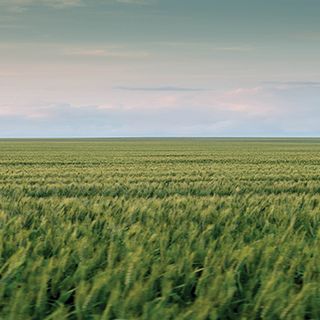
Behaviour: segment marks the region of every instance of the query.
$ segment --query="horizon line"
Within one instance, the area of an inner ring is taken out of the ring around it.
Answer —
[[[53,136],[49,137],[34,137],[0,137],[0,141],[3,140],[54,140],[52,139],[59,140],[79,140],[83,139],[84,140],[89,139],[129,139],[320,139],[320,136],[109,136],[111,137],[105,136],[91,136],[93,137],[87,136],[82,137],[80,136],[69,136],[61,137],[57,136],[57,137]]]

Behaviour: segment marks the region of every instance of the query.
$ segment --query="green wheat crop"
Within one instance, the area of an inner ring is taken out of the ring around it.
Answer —
[[[320,319],[320,139],[104,139],[66,140],[0,140],[0,319],[22,320],[35,319],[141,319],[150,320],[173,319],[198,320],[221,319]]]

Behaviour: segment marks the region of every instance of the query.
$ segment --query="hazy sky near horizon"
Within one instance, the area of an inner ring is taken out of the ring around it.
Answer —
[[[320,0],[68,0],[0,0],[0,137],[168,136],[320,136]]]

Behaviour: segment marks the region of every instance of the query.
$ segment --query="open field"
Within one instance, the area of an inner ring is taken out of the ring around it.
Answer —
[[[0,140],[0,319],[151,319],[320,319],[320,139],[99,139],[82,140]]]

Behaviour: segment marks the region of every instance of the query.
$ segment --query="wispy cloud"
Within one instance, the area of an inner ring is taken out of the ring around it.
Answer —
[[[252,46],[223,46],[219,47],[213,47],[213,51],[231,52],[249,52],[254,50],[255,48]]]
[[[280,86],[288,88],[289,87],[320,87],[320,81],[266,81],[262,84],[273,86],[277,86],[278,87]]]
[[[149,91],[168,92],[191,92],[204,91],[207,89],[199,88],[180,87],[174,86],[170,86],[150,87],[139,87],[121,86],[117,86],[119,87],[115,87],[115,89],[127,91]]]
[[[135,51],[115,46],[116,47],[111,47],[106,49],[104,48],[69,48],[65,49],[62,51],[62,55],[68,56],[83,57],[102,58],[106,57],[115,58],[145,58],[149,56],[149,52],[143,51]]]
[[[8,9],[12,11],[23,11],[30,7],[39,6],[45,6],[58,9],[87,5],[92,4],[92,1],[88,0],[0,0],[0,7]],[[111,2],[133,5],[148,5],[156,3],[156,0],[101,0],[99,1],[101,4],[106,3],[113,3]]]
[[[93,45],[81,46],[74,46],[62,43],[57,43],[43,42],[39,43],[35,42],[22,42],[16,43],[4,42],[0,43],[0,49],[2,50],[2,54],[20,56],[24,58],[27,57],[41,57],[45,56],[49,58],[57,57],[65,59],[69,57],[72,58],[99,60],[105,58],[134,59],[143,59],[151,56],[150,52],[123,45],[113,44],[98,46]]]
[[[202,47],[207,49],[205,50],[209,50],[219,52],[219,51],[224,52],[248,52],[253,51],[257,49],[257,47],[250,45],[227,44],[215,44],[210,41],[207,42],[203,41],[156,41],[150,43],[158,46],[177,47],[198,47],[196,48]]]
[[[28,136],[45,136],[49,137],[74,136],[169,136],[202,135],[205,130],[212,133],[222,129],[229,122],[224,114],[217,109],[205,107],[198,109],[188,107],[176,106],[170,109],[170,116],[160,108],[155,109],[135,108],[94,106],[75,106],[68,104],[55,104],[34,108],[30,108],[14,113],[8,108],[7,112],[0,114],[0,136],[5,137]]]
[[[155,0],[116,0],[116,2],[125,4],[138,5],[146,5],[153,4],[157,1]]]
[[[0,5],[0,7],[6,8],[10,10],[17,11],[22,11],[28,8],[28,7],[39,6],[46,6],[59,9],[60,8],[65,8],[84,5],[82,0],[1,0]]]

